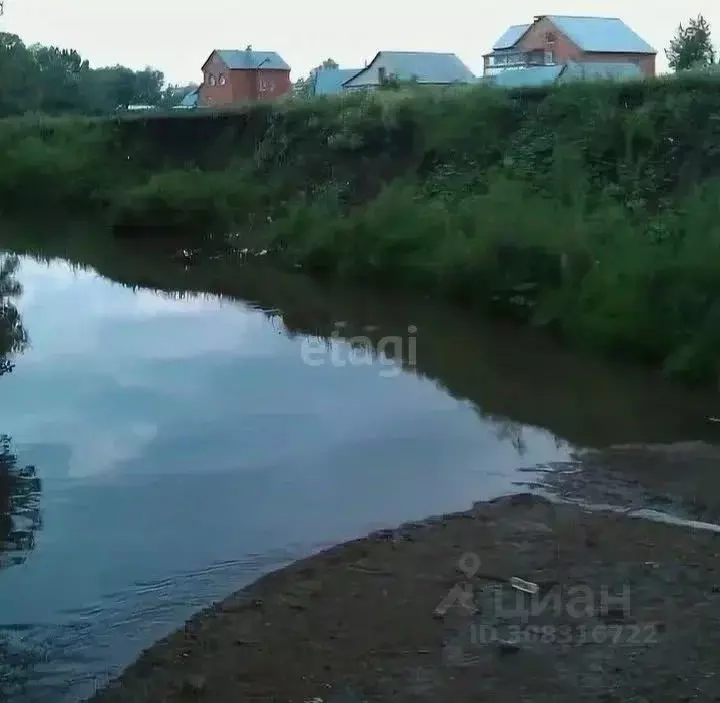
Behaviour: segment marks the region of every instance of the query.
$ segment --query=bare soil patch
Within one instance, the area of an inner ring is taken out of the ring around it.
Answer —
[[[257,702],[462,701],[568,701],[720,701],[720,534],[656,523],[611,513],[592,513],[571,505],[558,505],[527,493],[476,505],[472,510],[412,524],[337,546],[265,577],[189,621],[185,627],[149,649],[121,677],[92,699],[93,703],[159,703],[167,701]],[[538,584],[539,593],[534,597],[509,585],[512,576]],[[436,609],[449,595],[456,600],[442,616]]]

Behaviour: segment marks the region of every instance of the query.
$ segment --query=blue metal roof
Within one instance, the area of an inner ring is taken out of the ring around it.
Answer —
[[[314,89],[314,95],[324,95],[337,94],[341,92],[343,83],[351,78],[363,69],[357,68],[353,69],[327,68],[321,68],[315,72]]]
[[[227,66],[230,70],[254,69],[261,66],[266,69],[290,70],[290,66],[275,52],[249,50],[216,50],[215,52]]]
[[[522,25],[514,25],[509,27],[501,37],[497,40],[493,46],[493,50],[499,50],[513,47],[522,36],[531,26],[530,24],[526,24]]]
[[[189,108],[196,107],[198,103],[199,97],[199,88],[197,88],[192,90],[186,94],[178,105],[178,107]]]
[[[417,80],[418,83],[435,84],[470,83],[475,82],[475,76],[470,70],[454,53],[420,52],[382,51],[376,55],[371,63],[357,74],[358,78],[379,60],[386,68],[388,74],[394,74],[398,80],[404,81]]]
[[[551,66],[541,66],[518,69],[506,69],[488,77],[488,82],[492,85],[505,88],[531,87],[545,85],[554,83],[563,72],[565,65],[553,65]]]
[[[596,80],[600,79],[623,80],[630,80],[642,78],[643,74],[639,66],[636,64],[628,62],[569,62],[566,69],[562,74],[559,80],[563,82],[570,80]]]
[[[586,52],[635,53],[655,54],[656,50],[640,37],[619,18],[548,15],[548,18],[556,28],[566,36],[581,49]]]

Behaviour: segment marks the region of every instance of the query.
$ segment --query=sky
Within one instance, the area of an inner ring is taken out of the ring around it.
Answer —
[[[658,72],[666,70],[664,50],[679,23],[703,13],[720,38],[720,5],[692,0],[682,3],[660,0],[644,3],[615,0],[559,0],[546,6],[523,0],[507,3],[495,1],[446,0],[423,5],[415,0],[366,0],[361,4],[343,6],[335,0],[274,0],[274,4],[233,0],[219,0],[206,4],[159,0],[5,0],[5,13],[0,19],[0,30],[18,34],[28,44],[39,43],[75,49],[94,66],[122,64],[138,70],[148,65],[162,70],[170,83],[200,82],[200,68],[213,49],[244,49],[249,43],[257,50],[276,50],[292,67],[293,81],[330,56],[346,68],[361,67],[380,50],[454,51],[476,74],[482,74],[482,57],[509,25],[530,22],[535,14],[619,16],[658,51]]]

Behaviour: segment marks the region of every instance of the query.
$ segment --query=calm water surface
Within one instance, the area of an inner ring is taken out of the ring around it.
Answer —
[[[487,333],[474,321],[429,306],[321,292],[306,281],[263,280],[264,299],[253,304],[207,296],[187,298],[128,288],[68,265],[23,259],[17,275],[25,290],[16,302],[31,343],[0,381],[0,432],[9,435],[20,466],[35,465],[42,489],[31,483],[40,512],[28,512],[14,524],[27,538],[0,570],[0,694],[14,703],[80,700],[130,662],[140,650],[181,624],[192,613],[267,572],[326,545],[406,520],[468,507],[471,502],[516,490],[521,468],[566,459],[575,445],[696,437],[705,433],[706,399],[661,386],[633,372],[626,375],[539,346],[529,355],[529,337]],[[350,346],[340,337],[329,341],[335,355],[310,346],[316,335],[348,330],[377,340],[380,333],[402,335],[402,342],[387,348],[396,365],[381,357],[370,363],[350,363]]]

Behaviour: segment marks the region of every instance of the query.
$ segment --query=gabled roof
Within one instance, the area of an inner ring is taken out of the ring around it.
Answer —
[[[531,24],[526,24],[522,25],[511,25],[505,32],[495,43],[492,48],[495,50],[507,49],[513,47],[531,26]]]
[[[186,107],[188,108],[197,106],[199,97],[199,88],[195,88],[187,93],[183,98],[178,105],[178,107]]]
[[[324,95],[337,94],[342,92],[343,83],[350,79],[363,69],[357,68],[349,69],[331,68],[323,68],[316,71],[314,78],[314,95]]]
[[[619,18],[549,15],[548,18],[557,29],[565,35],[582,50],[588,52],[629,53],[638,53],[655,54],[656,50],[646,42]]]
[[[620,19],[611,17],[567,16],[561,15],[540,15],[535,18],[535,22],[545,17],[563,34],[584,52],[656,54],[656,50],[646,42]],[[500,50],[512,48],[530,28],[531,24],[510,26],[493,46],[493,50]]]
[[[470,83],[475,81],[475,76],[465,64],[453,53],[424,52],[379,51],[368,66],[344,82],[346,85],[370,69],[381,57],[392,66],[391,72],[395,74],[398,80],[405,81],[415,80],[419,83],[444,84],[457,83]]]
[[[243,70],[254,69],[260,67],[267,69],[290,70],[290,66],[275,52],[249,50],[215,50],[213,53],[217,54],[230,70]]]

